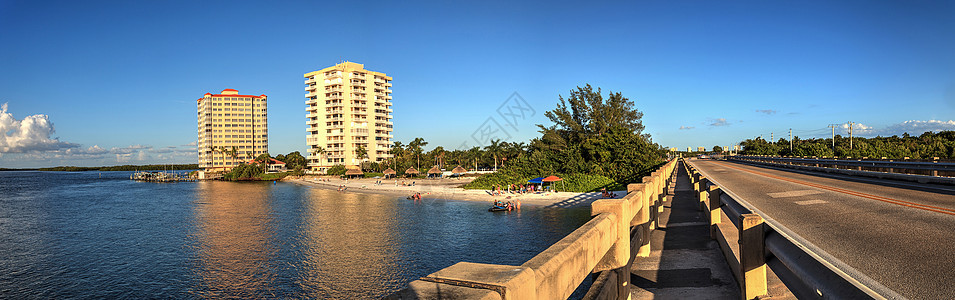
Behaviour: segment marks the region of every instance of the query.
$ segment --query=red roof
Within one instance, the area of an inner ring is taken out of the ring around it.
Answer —
[[[242,97],[261,98],[265,98],[265,95],[260,96],[248,95],[239,95],[221,94],[213,94],[210,96],[215,97]]]
[[[268,164],[285,164],[284,162],[276,160],[277,159],[271,158],[270,159],[271,162]],[[252,160],[247,163],[258,163],[258,161],[256,160]]]
[[[238,92],[237,90],[233,89],[225,89],[221,92],[229,91],[233,91]]]

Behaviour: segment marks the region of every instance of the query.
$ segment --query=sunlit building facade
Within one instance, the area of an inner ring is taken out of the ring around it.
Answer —
[[[313,173],[325,173],[327,169],[335,165],[358,166],[363,161],[381,162],[390,157],[389,148],[392,139],[391,78],[384,73],[365,70],[363,64],[344,62],[333,66],[305,74],[307,125],[306,143],[308,147],[308,166]],[[367,154],[362,157],[354,150],[364,148]]]
[[[226,171],[237,165],[248,161],[268,151],[267,96],[240,95],[236,89],[225,89],[219,94],[208,93],[197,100],[198,136],[197,146],[199,168],[207,172],[217,172]]]

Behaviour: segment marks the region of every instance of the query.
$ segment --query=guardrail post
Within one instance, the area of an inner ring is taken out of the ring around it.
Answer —
[[[652,176],[646,176],[641,180],[644,184],[644,191],[643,196],[646,198],[648,210],[650,217],[649,229],[653,230],[657,227],[658,217],[658,213],[656,207],[655,185]]]
[[[604,257],[598,263],[594,268],[594,272],[598,272],[608,270],[615,273],[616,276],[612,276],[615,280],[605,284],[612,284],[616,285],[617,299],[625,299],[629,298],[630,266],[630,228],[631,218],[630,207],[626,199],[603,199],[592,202],[592,215],[597,215],[603,213],[608,213],[616,215],[616,240]]]
[[[701,211],[704,210],[704,204],[707,202],[708,196],[707,188],[709,180],[705,177],[703,176],[699,176],[701,177],[699,183],[699,189],[697,190],[698,194],[699,207]]]
[[[741,277],[740,288],[743,299],[756,299],[767,294],[767,289],[766,270],[763,219],[757,214],[744,214],[740,216],[739,242]]]
[[[716,239],[719,233],[718,226],[721,222],[721,201],[720,199],[721,195],[721,191],[720,187],[714,185],[710,187],[710,190],[708,195],[709,201],[709,212],[710,234],[712,239]]]
[[[628,193],[639,193],[633,197],[631,201],[636,201],[637,207],[630,210],[635,210],[635,215],[630,225],[638,228],[642,241],[641,245],[636,250],[638,257],[649,257],[651,251],[650,248],[650,241],[649,237],[650,233],[650,214],[645,195],[645,185],[641,183],[637,184],[631,184],[627,185]]]

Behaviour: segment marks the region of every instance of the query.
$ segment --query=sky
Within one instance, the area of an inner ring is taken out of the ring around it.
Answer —
[[[232,87],[242,94],[269,95],[269,152],[274,155],[306,150],[304,74],[347,61],[365,64],[365,68],[393,76],[394,140],[405,143],[422,136],[430,145],[454,149],[485,145],[488,127],[507,142],[526,142],[540,135],[535,124],[551,125],[544,114],[572,89],[588,84],[633,100],[653,141],[667,147],[730,146],[750,137],[787,137],[790,129],[800,138],[829,137],[833,124],[837,134],[846,135],[850,120],[858,136],[919,134],[925,131],[955,130],[955,1],[657,1],[595,2],[451,1],[415,2],[339,1],[332,3],[304,1],[0,1],[0,169],[70,165],[83,166],[197,162],[195,99]]]

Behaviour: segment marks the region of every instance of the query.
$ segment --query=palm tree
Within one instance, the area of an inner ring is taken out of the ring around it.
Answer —
[[[217,147],[209,145],[208,150],[210,154],[212,164],[212,168],[208,168],[210,169],[214,169],[215,165],[214,164],[214,154],[219,151]]]
[[[500,139],[496,139],[498,140],[491,140],[491,145],[485,147],[487,154],[492,155],[494,160],[494,169],[496,172],[498,168],[497,161],[498,156],[500,155],[503,149],[502,144]]]
[[[360,165],[361,165],[360,169],[365,169],[364,166],[365,161],[368,157],[368,153],[364,146],[360,144],[358,144],[354,150],[355,153],[357,157],[361,162]]]
[[[397,162],[404,150],[402,143],[399,141],[395,141],[389,151],[389,153],[393,155],[393,157],[394,167],[396,171],[398,169],[397,164]]]
[[[481,154],[481,148],[477,146],[475,146],[468,150],[468,156],[474,163],[474,170],[477,171],[478,165],[478,159],[480,158]]]
[[[325,162],[325,160],[320,158],[323,157],[327,154],[327,150],[324,148],[319,146],[312,149],[316,150],[314,152],[314,153],[319,156],[321,161],[324,162]]]
[[[227,151],[227,154],[232,157],[233,160],[232,161],[233,167],[235,167],[236,161],[239,155],[239,152],[236,146],[231,146],[231,149]]]
[[[418,137],[420,138],[415,138],[413,141],[409,143],[409,148],[414,152],[416,159],[416,169],[421,167],[420,166],[420,154],[421,156],[423,149],[421,149],[429,143],[424,140],[425,139]]]

